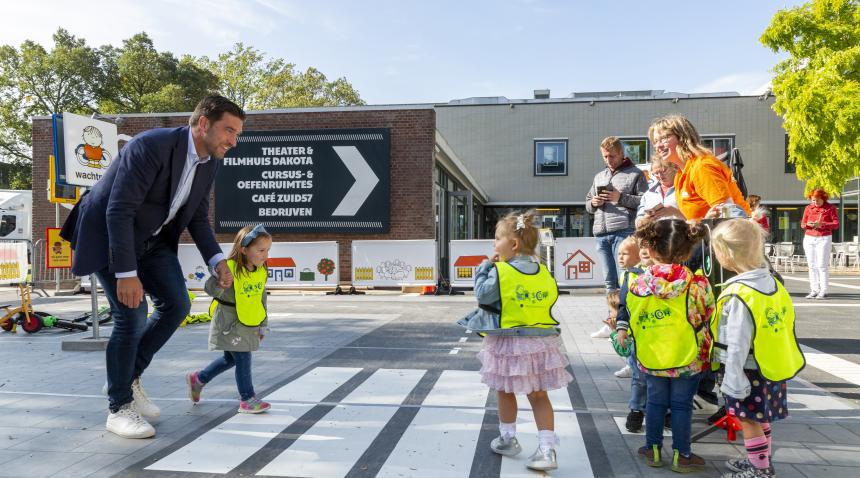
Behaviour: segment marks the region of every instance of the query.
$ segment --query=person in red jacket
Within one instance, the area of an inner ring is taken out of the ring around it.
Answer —
[[[829,196],[823,189],[814,189],[809,196],[811,203],[805,209],[801,223],[801,227],[805,230],[803,245],[809,269],[810,292],[805,298],[825,299],[828,285],[828,269],[832,243],[832,231],[838,228],[839,224],[836,207],[828,202]]]

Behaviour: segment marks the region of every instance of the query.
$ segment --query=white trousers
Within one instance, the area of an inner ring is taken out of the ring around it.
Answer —
[[[820,236],[815,236],[805,235],[803,241],[803,246],[809,269],[810,291],[815,293],[826,294],[828,286],[829,265],[832,243],[832,235]]]

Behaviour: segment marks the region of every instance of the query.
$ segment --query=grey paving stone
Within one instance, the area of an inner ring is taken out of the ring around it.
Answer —
[[[860,447],[849,445],[834,444],[826,445],[820,445],[810,446],[810,450],[831,465],[842,466],[849,466],[860,467]]]
[[[47,430],[42,434],[10,448],[10,450],[31,451],[54,451],[58,452],[65,451],[72,451],[81,446],[93,440],[101,437],[104,432],[88,430],[71,430],[54,429]]]
[[[42,477],[58,475],[67,468],[88,458],[91,454],[85,453],[59,452],[54,451],[48,452],[31,452],[21,451],[17,458],[6,462],[0,469],[0,476],[5,477],[17,478]]]
[[[856,478],[860,475],[856,467],[825,466],[819,465],[792,465],[798,470],[807,478],[820,478],[824,477],[831,478]],[[783,476],[778,474],[780,478]]]

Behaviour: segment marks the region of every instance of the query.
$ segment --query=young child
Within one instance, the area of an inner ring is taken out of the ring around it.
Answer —
[[[535,261],[536,248],[539,240],[538,229],[533,225],[534,211],[519,214],[509,214],[497,222],[494,245],[495,255],[492,262],[486,261],[477,268],[474,289],[479,308],[457,323],[484,335],[483,348],[478,357],[481,362],[481,381],[497,392],[501,435],[492,441],[491,448],[495,453],[510,456],[520,453],[521,447],[516,438],[517,394],[526,394],[531,405],[539,433],[539,447],[525,465],[530,469],[541,471],[556,469],[559,440],[554,431],[554,412],[547,391],[566,387],[573,379],[566,369],[568,361],[562,349],[558,325],[550,311],[558,296],[557,284],[545,266]]]
[[[223,356],[214,360],[205,369],[189,373],[186,377],[191,401],[195,403],[199,402],[203,387],[219,374],[235,366],[235,376],[240,398],[239,413],[260,413],[268,411],[271,405],[257,398],[254,391],[251,372],[252,352],[258,349],[267,326],[266,297],[265,285],[267,278],[266,262],[273,239],[262,225],[244,227],[237,234],[227,263],[233,278],[233,285],[227,289],[219,289],[217,278],[213,276],[206,281],[205,291],[214,298],[209,310],[212,317],[209,338],[209,350],[223,350]]]
[[[652,467],[662,467],[663,422],[667,411],[671,406],[671,426],[673,433],[673,449],[672,470],[678,472],[696,471],[705,468],[704,460],[691,452],[691,427],[693,400],[701,373],[707,369],[710,346],[710,336],[707,325],[714,306],[713,294],[706,277],[695,275],[681,263],[689,259],[693,246],[706,236],[706,228],[701,225],[691,225],[679,219],[662,219],[648,223],[634,233],[655,263],[629,283],[629,289],[624,301],[628,310],[629,323],[618,320],[618,338],[622,341],[626,340],[628,327],[634,340],[634,351],[639,369],[643,372],[647,383],[646,427],[646,444],[637,452]]]
[[[744,443],[748,454],[747,458],[728,460],[727,467],[734,472],[723,476],[734,478],[754,478],[775,476],[770,458],[772,454],[771,422],[788,416],[786,381],[794,377],[805,365],[805,360],[797,344],[794,328],[795,315],[792,300],[783,286],[772,275],[765,264],[762,248],[766,233],[760,226],[747,220],[733,219],[719,224],[712,233],[712,245],[717,259],[723,267],[739,274],[727,280],[719,297],[710,327],[714,338],[713,361],[722,364],[725,373],[720,389],[724,394],[727,412],[739,418],[743,427]]]
[[[619,244],[617,261],[620,270],[619,279],[619,289],[624,287],[629,277],[629,273],[638,274],[642,272],[637,266],[640,261],[640,249],[638,241],[634,236],[628,236]],[[631,363],[628,357],[628,362],[620,369],[613,373],[618,378],[631,378],[635,383],[638,379],[634,373],[635,363]]]

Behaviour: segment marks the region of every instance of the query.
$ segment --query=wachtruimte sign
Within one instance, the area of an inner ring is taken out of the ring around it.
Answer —
[[[390,133],[388,129],[324,129],[319,130],[267,131],[246,131],[239,137],[237,145],[225,157],[216,177],[215,225],[218,232],[231,232],[249,224],[261,223],[271,232],[326,232],[385,233],[389,229],[390,153]]]

